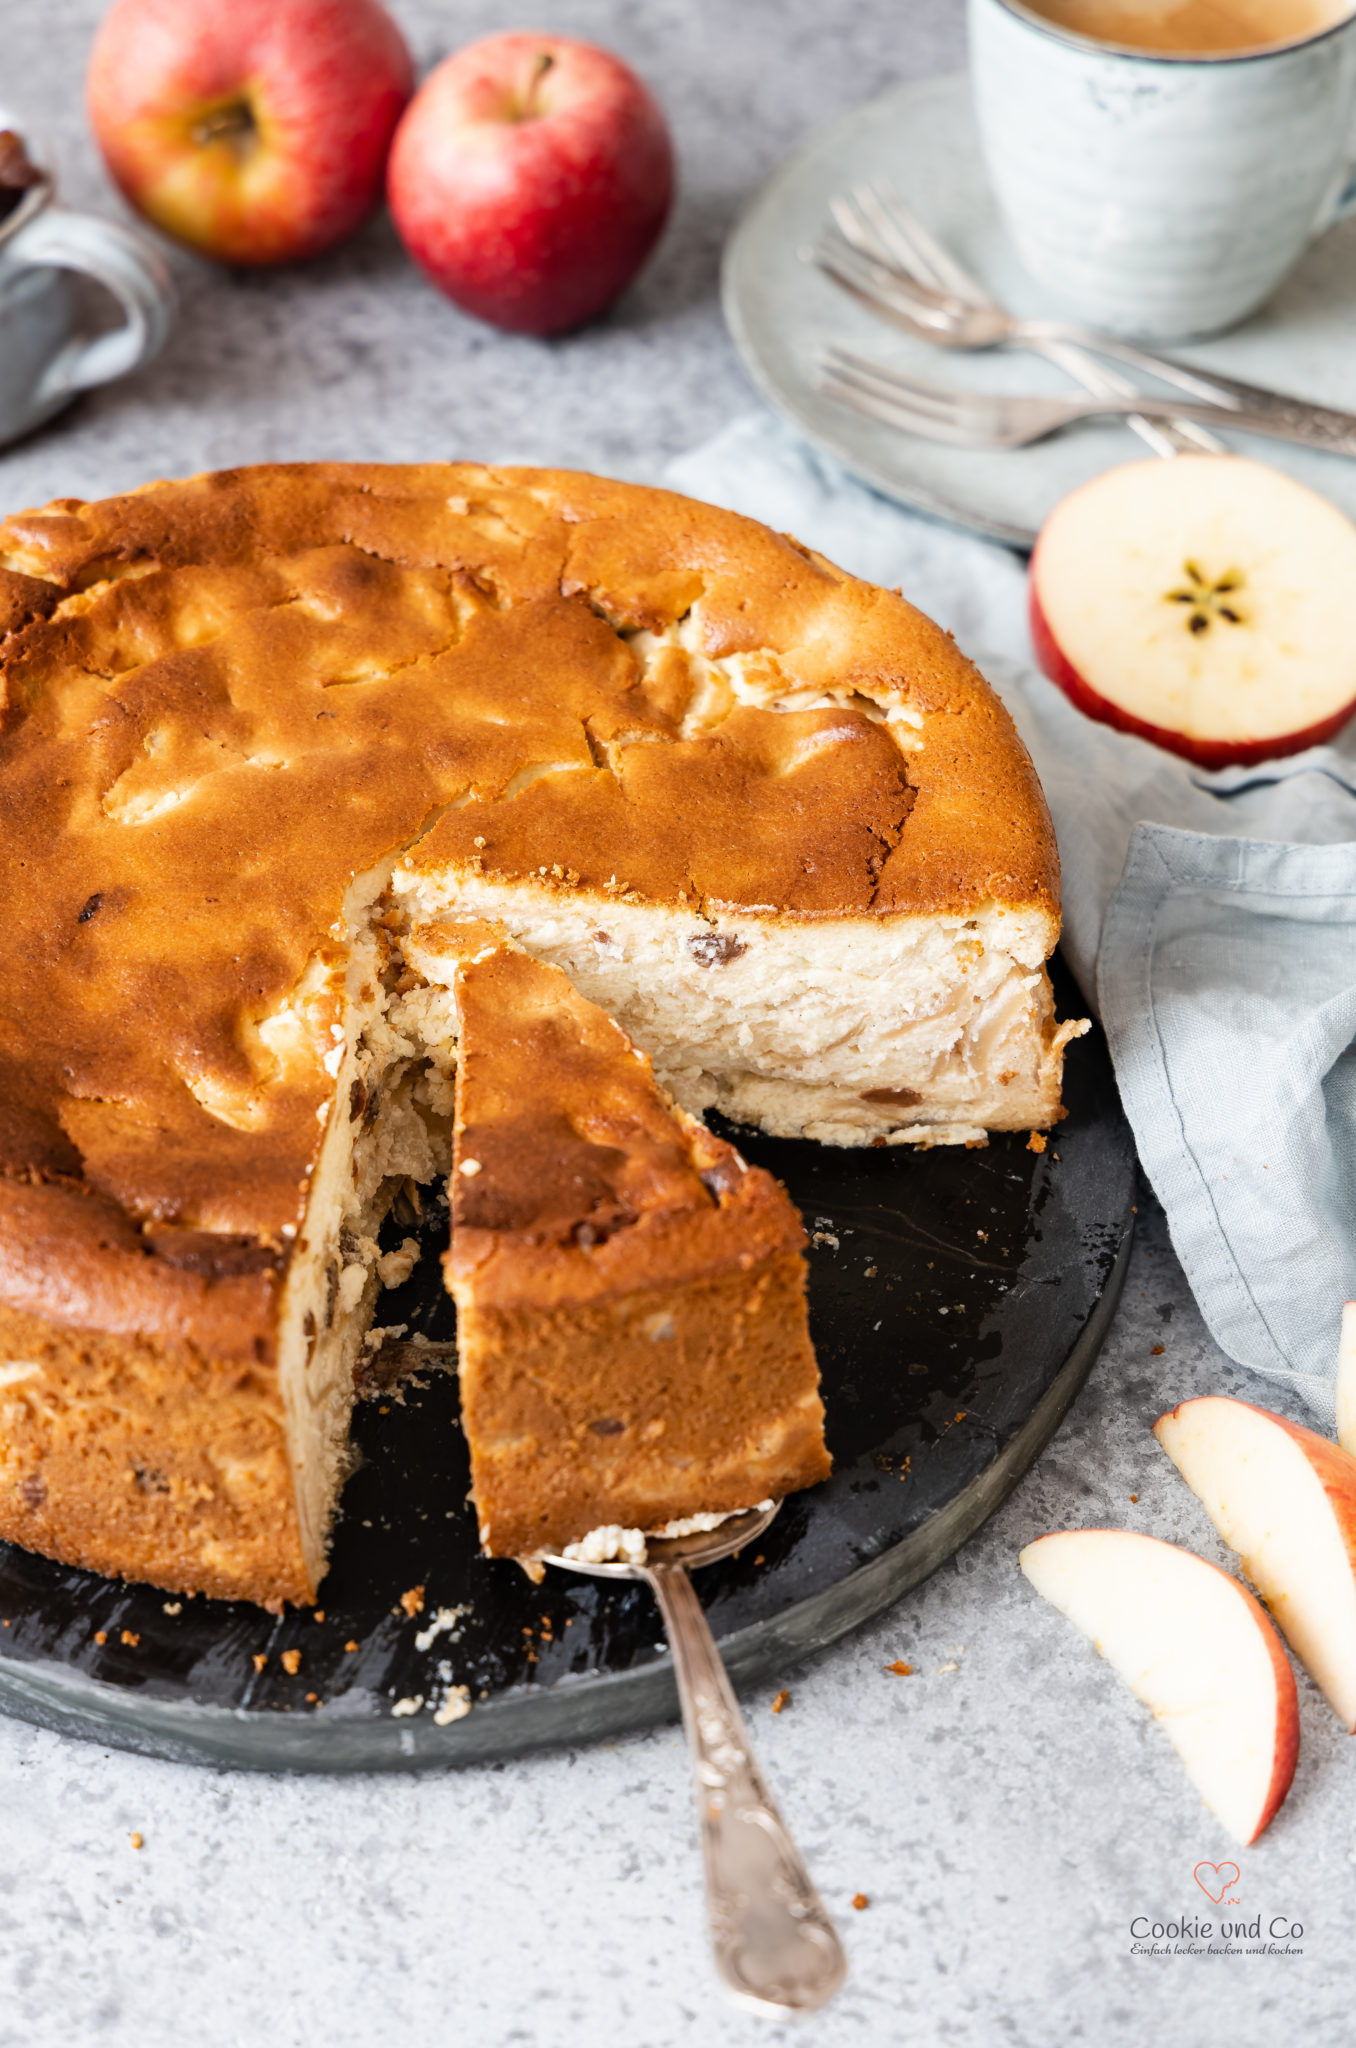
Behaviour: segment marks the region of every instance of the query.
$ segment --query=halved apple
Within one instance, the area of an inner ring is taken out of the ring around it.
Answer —
[[[1298,1751],[1298,1711],[1294,1677],[1274,1630],[1254,1597],[1219,1568],[1167,1542],[1120,1529],[1092,1529],[1052,1533],[1031,1543],[1020,1553],[1021,1568],[1034,1587],[1082,1631],[1151,1711],[1173,1743],[1193,1784],[1224,1827],[1245,1847],[1257,1838],[1282,1804],[1292,1780]]]
[[[1356,1456],[1356,1302],[1349,1301],[1343,1305],[1338,1352],[1338,1368],[1335,1392],[1337,1437],[1341,1448]]]
[[[1131,463],[1105,473],[1063,499],[1044,523],[1031,561],[1029,591],[1031,632],[1041,667],[1085,713],[1209,767],[1245,764],[1294,752],[1331,737],[1356,709],[1356,525],[1331,503],[1276,469],[1244,458],[1201,454]]]
[[[1356,1732],[1356,1457],[1316,1433],[1250,1403],[1212,1395],[1185,1402],[1155,1423],[1154,1433],[1257,1588],[1279,1628],[1349,1732]]]

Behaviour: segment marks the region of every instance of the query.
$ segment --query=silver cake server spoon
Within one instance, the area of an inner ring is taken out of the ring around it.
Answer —
[[[644,1580],[655,1594],[665,1626],[690,1750],[704,1856],[710,1934],[718,1976],[739,2005],[766,2016],[779,2017],[817,2010],[829,2001],[844,1983],[847,1965],[842,1945],[762,1777],[735,1695],[688,1572],[742,1550],[768,1527],[780,1504],[734,1516],[713,1530],[648,1542],[646,1563],[590,1562],[550,1553],[544,1563],[597,1576]]]

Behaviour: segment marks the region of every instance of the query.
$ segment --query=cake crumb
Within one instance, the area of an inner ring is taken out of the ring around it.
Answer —
[[[305,1697],[307,1704],[319,1704],[319,1695],[314,1692],[308,1692]]]
[[[134,1648],[139,1646],[140,1640],[140,1634],[123,1628],[120,1634],[120,1640],[123,1645]]]
[[[413,1619],[423,1612],[425,1603],[425,1584],[420,1584],[405,1591],[400,1597],[399,1604],[407,1618]]]
[[[1129,1499],[1132,1504],[1137,1504],[1139,1500],[1138,1494],[1134,1493],[1129,1495]]]
[[[107,1630],[101,1629],[95,1632],[94,1638],[95,1644],[101,1647],[107,1644],[108,1634]],[[6,1622],[6,1626],[10,1625]]]
[[[883,1667],[885,1671],[894,1675],[903,1676],[913,1675],[914,1667],[909,1663],[898,1659]]]
[[[958,1671],[959,1667],[958,1663],[952,1660],[936,1668],[934,1675],[945,1675],[952,1674]]]
[[[424,1629],[417,1634],[414,1640],[415,1648],[421,1652],[429,1650],[441,1633],[455,1630],[464,1616],[471,1611],[469,1602],[454,1607],[438,1609]]]
[[[349,1639],[344,1646],[345,1654],[353,1654],[358,1652],[360,1647],[359,1642],[353,1639]]]
[[[133,1850],[139,1850],[143,1848],[144,1844],[144,1838],[141,1832],[137,1831],[129,1834],[129,1842]]]
[[[1159,1343],[1151,1347],[1151,1356],[1157,1357],[1164,1354],[1165,1348],[1163,1344]]]
[[[377,1260],[377,1270],[383,1286],[387,1288],[393,1288],[405,1284],[422,1254],[418,1239],[406,1236],[398,1249],[386,1253]]]
[[[266,1668],[268,1661],[267,1653],[255,1653],[252,1658],[253,1669],[258,1673],[262,1672]]]
[[[182,1602],[177,1600],[163,1603],[163,1611],[167,1616],[174,1617],[179,1615],[182,1611]]]
[[[1027,1149],[1032,1152],[1039,1154],[1045,1151],[1047,1142],[1045,1134],[1033,1129],[1029,1134]]]
[[[295,1647],[282,1652],[280,1660],[285,1671],[290,1676],[296,1675],[301,1665],[301,1651]]]
[[[434,1714],[434,1724],[440,1726],[448,1725],[464,1717],[473,1710],[468,1687],[464,1684],[448,1686],[442,1705]]]
[[[417,1694],[395,1701],[391,1709],[393,1717],[405,1717],[412,1716],[420,1712],[424,1704],[424,1695]]]
[[[790,1702],[791,1695],[788,1689],[781,1689],[771,1702],[771,1713],[780,1714]]]
[[[313,1618],[316,1623],[324,1623],[326,1618],[325,1611],[321,1608],[316,1608],[313,1614]]]
[[[851,1903],[854,1909],[858,1911],[866,1910],[871,1902],[866,1894],[859,1892],[853,1896]]]

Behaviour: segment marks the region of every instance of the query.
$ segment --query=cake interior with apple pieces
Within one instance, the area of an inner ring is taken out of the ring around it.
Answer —
[[[1058,865],[1042,792],[1006,712],[950,639],[908,605],[754,523],[664,492],[557,472],[300,463],[160,483],[96,505],[68,499],[0,524],[0,872],[7,902],[0,997],[0,1536],[67,1562],[168,1587],[273,1603],[314,1597],[344,1472],[355,1366],[382,1282],[406,1272],[414,1245],[381,1257],[376,1228],[396,1192],[451,1168],[456,1006],[419,968],[417,934],[436,923],[486,918],[618,1023],[687,1116],[712,1106],[771,1132],[844,1144],[953,1145],[1057,1119],[1062,1049],[1080,1024],[1056,1024],[1044,963],[1058,936]],[[718,1204],[712,1215],[737,1235],[742,1210]]]
[[[489,924],[426,927],[406,950],[431,984],[447,984],[456,1009],[455,1123],[447,1281],[456,1302],[460,1398],[482,1546],[491,1555],[523,1556],[580,1545],[600,1555],[600,1539],[636,1541],[679,1522],[737,1512],[827,1477],[822,1406],[807,1322],[803,1227],[780,1184],[671,1102],[654,1080],[650,1062],[603,1011],[580,996],[560,970],[537,961]]]

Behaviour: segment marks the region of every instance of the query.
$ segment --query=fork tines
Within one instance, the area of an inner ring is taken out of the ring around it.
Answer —
[[[946,295],[963,304],[992,304],[977,283],[951,256],[889,186],[881,182],[864,182],[830,200],[830,210],[839,232],[858,252],[913,281]]]
[[[958,403],[957,396],[941,387],[907,377],[837,345],[829,345],[820,357],[818,387],[823,393],[880,422],[935,440],[973,446],[976,436],[969,398]]]
[[[820,238],[810,251],[817,266],[847,291],[875,311],[896,315],[910,332],[935,328],[940,337],[950,323],[950,302],[933,303],[875,254],[840,235]]]

